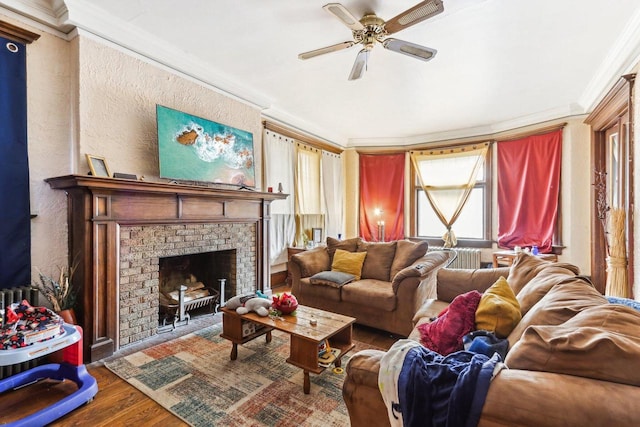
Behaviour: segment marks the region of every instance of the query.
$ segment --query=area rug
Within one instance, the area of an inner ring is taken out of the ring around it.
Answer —
[[[289,337],[284,333],[273,330],[271,343],[267,343],[265,338],[261,337],[238,347],[238,359],[230,361],[231,342],[220,337],[221,325],[217,324],[184,336],[105,363],[106,367],[192,426],[302,426],[343,427],[349,425],[349,418],[342,396],[342,385],[345,374],[334,373],[332,369],[327,369],[319,375],[311,374],[311,394],[305,395],[303,391],[303,370],[285,362],[289,352]],[[359,350],[373,347],[356,341],[356,348],[342,358],[343,368],[350,356]]]

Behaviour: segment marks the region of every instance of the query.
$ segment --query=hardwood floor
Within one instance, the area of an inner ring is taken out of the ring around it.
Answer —
[[[163,427],[186,426],[186,424],[154,401],[110,371],[99,362],[88,365],[89,373],[97,379],[99,390],[93,401],[75,410],[66,416],[49,425],[52,426],[107,426],[134,425],[141,426],[162,425]],[[45,380],[15,391],[0,394],[0,423],[6,423],[48,406],[75,389],[75,384],[68,381],[60,382]],[[371,328],[354,325],[353,339],[386,349],[401,337]],[[283,292],[281,288],[276,292]]]

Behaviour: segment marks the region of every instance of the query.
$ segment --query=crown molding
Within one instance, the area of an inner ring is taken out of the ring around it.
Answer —
[[[288,113],[276,107],[272,106],[262,112],[262,116],[272,122],[288,127],[317,139],[321,140],[329,144],[343,149],[347,147],[348,138],[344,135],[329,131],[325,128],[319,127],[315,124]]]
[[[66,20],[67,8],[63,0],[4,0],[0,2],[0,6],[19,15],[39,23],[62,34],[67,34],[73,30],[74,26],[67,23]]]
[[[630,73],[637,64],[640,57],[640,8],[632,17],[608,53],[603,60],[600,66],[587,86],[579,100],[579,104],[583,106],[586,112],[592,111],[606,94],[623,75]]]
[[[551,121],[563,119],[585,114],[583,110],[578,104],[571,104],[566,106],[548,110],[492,124],[425,134],[407,137],[389,138],[353,138],[348,140],[348,147],[369,147],[373,148],[395,146],[401,146],[408,147],[420,144],[460,140],[471,138],[477,138],[488,137],[502,132]]]
[[[68,18],[67,22],[87,32],[137,54],[219,90],[226,95],[251,105],[261,110],[269,107],[273,101],[255,89],[239,83],[218,69],[212,71],[210,66],[192,55],[188,55],[181,51],[163,44],[153,35],[135,28],[123,21],[105,13],[91,4],[80,0],[64,0],[68,10]]]

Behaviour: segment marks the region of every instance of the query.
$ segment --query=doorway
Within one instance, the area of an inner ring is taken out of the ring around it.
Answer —
[[[623,76],[587,118],[585,122],[591,126],[591,138],[592,178],[593,190],[591,200],[591,262],[592,278],[595,286],[600,292],[605,293],[607,274],[607,259],[610,255],[610,250],[614,232],[611,227],[612,212],[625,212],[624,218],[621,222],[624,230],[617,234],[623,236],[626,260],[633,260],[634,247],[633,240],[633,202],[634,198],[633,177],[634,172],[632,106],[632,96],[635,74]],[[626,262],[629,297],[633,288],[633,262]]]

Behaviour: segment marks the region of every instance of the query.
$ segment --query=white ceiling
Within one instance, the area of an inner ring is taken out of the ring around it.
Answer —
[[[64,0],[68,14],[56,17],[58,26],[69,23],[170,66],[262,108],[265,116],[343,146],[407,144],[460,137],[480,135],[552,119],[587,113],[620,75],[629,72],[640,58],[640,0],[444,0],[445,12],[393,36],[439,50],[434,60],[426,63],[376,46],[371,53],[367,72],[360,81],[347,80],[359,46],[303,61],[296,58],[299,53],[353,39],[349,29],[321,8],[328,0]],[[341,2],[358,18],[371,11],[388,20],[419,2],[419,0],[345,0]],[[47,3],[59,13],[60,0],[12,0],[0,2],[18,9],[26,3]]]

